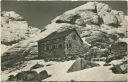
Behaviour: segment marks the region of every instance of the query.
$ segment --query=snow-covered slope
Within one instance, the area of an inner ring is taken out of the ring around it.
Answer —
[[[34,70],[38,72],[38,73],[43,70],[45,70],[49,73],[47,74],[51,74],[51,77],[48,78],[42,81],[72,81],[70,80],[79,81],[126,81],[127,79],[127,74],[117,74],[111,73],[113,72],[109,69],[113,66],[103,66],[104,62],[97,62],[95,63],[99,63],[101,66],[90,68],[74,72],[67,73],[67,71],[74,62],[74,60],[70,61],[60,62],[45,62],[42,60],[32,60],[30,61],[25,63],[26,67],[23,68],[19,70],[15,70],[9,73],[7,72],[9,71],[6,71],[2,72],[3,78],[2,76],[2,80],[6,80],[7,79],[9,75],[15,75],[19,72],[23,71],[27,71],[31,69],[30,68],[34,65],[38,63],[39,64],[41,64],[45,66],[43,67],[35,69]],[[50,66],[46,66],[46,65],[50,64],[52,65]]]

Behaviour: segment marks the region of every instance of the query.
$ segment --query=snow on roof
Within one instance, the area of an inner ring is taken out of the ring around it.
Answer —
[[[45,41],[58,38],[63,37],[64,37],[69,34],[76,29],[67,29],[69,30],[62,31],[60,32],[56,31],[52,33],[48,36],[46,38],[42,39],[41,40]]]

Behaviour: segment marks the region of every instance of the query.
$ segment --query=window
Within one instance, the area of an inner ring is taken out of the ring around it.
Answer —
[[[52,45],[50,45],[49,47],[50,51],[52,49]]]
[[[67,48],[71,48],[72,46],[71,42],[70,44],[69,42],[67,45]]]
[[[72,46],[70,42],[69,44],[69,48],[73,47]]]
[[[52,45],[52,49],[55,49],[55,45]]]
[[[60,43],[58,47],[61,48],[63,47],[62,43]]]
[[[57,48],[57,44],[55,44],[55,48]]]

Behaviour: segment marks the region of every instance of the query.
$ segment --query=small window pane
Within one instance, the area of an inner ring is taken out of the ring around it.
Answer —
[[[55,45],[52,45],[52,49],[55,49]]]
[[[57,44],[55,44],[55,48],[57,48]]]
[[[73,47],[72,46],[70,42],[69,44],[69,48]]]
[[[49,47],[50,51],[52,49],[52,45],[50,45]]]
[[[62,48],[64,46],[61,44],[59,44],[59,48]]]

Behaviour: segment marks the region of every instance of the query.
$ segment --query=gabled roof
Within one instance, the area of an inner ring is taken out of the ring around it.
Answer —
[[[75,31],[78,36],[80,37],[75,28],[71,29],[69,29],[62,31],[56,31],[50,34],[50,35],[43,39],[42,39],[38,41],[43,41],[41,42],[45,41],[55,39],[62,37],[64,37],[71,33],[71,32]],[[82,42],[83,42],[81,38],[80,38]]]

